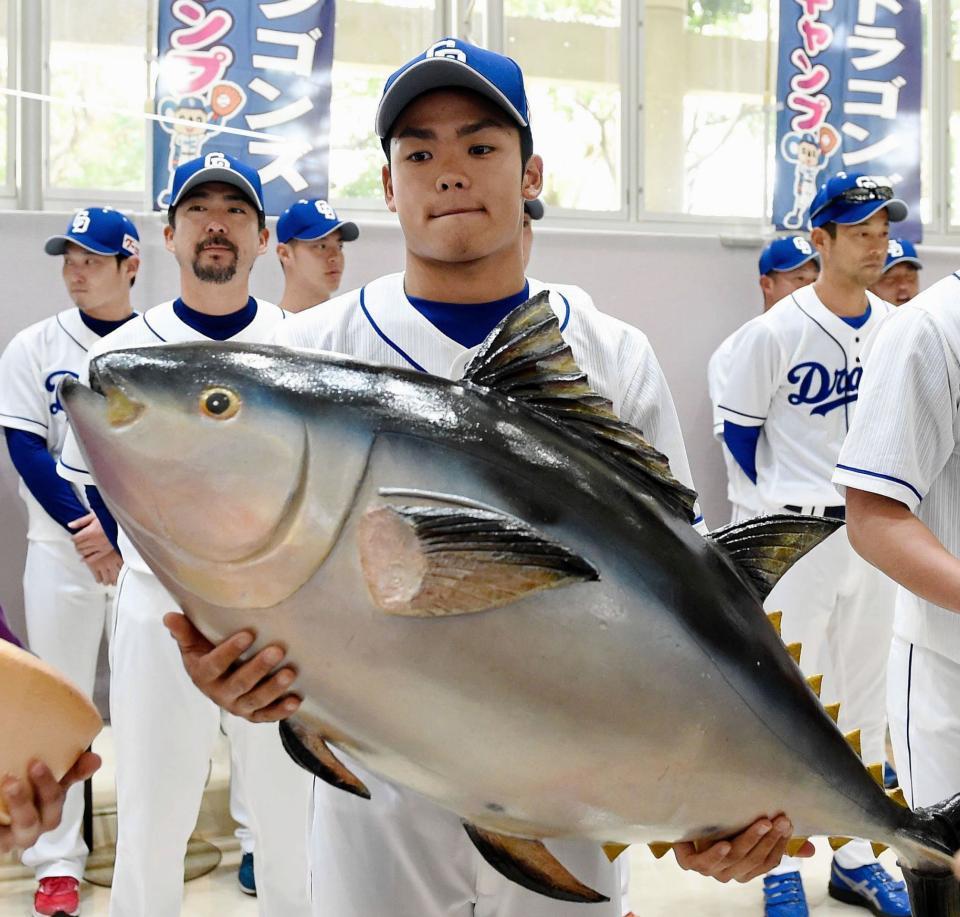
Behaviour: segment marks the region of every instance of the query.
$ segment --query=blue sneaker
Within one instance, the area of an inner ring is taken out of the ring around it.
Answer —
[[[795,871],[778,875],[768,875],[764,877],[764,909],[765,917],[809,917],[809,913],[800,873]]]
[[[897,773],[893,766],[888,762],[884,762],[883,777],[884,787],[887,789],[895,789],[899,786]]]
[[[905,884],[895,880],[878,862],[854,869],[846,869],[838,865],[834,858],[828,890],[829,896],[839,901],[866,908],[879,917],[909,917],[911,910]]]
[[[238,873],[238,881],[241,891],[246,894],[252,896],[256,896],[257,894],[254,865],[254,853],[243,853]]]

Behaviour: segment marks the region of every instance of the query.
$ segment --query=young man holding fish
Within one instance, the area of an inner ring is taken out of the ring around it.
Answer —
[[[175,603],[120,526],[119,543],[125,565],[119,581],[111,655],[111,710],[116,752],[118,813],[118,847],[110,913],[115,917],[176,917],[181,910],[184,854],[198,814],[213,747],[221,726],[221,711],[193,686],[162,627],[162,616]],[[90,359],[103,352],[168,342],[207,341],[264,342],[287,316],[279,307],[249,295],[249,276],[256,258],[266,251],[268,241],[261,185],[257,171],[231,156],[215,151],[178,167],[174,176],[164,243],[180,267],[180,297],[148,310],[92,349],[80,377],[86,384]],[[224,723],[236,753],[257,846],[257,884],[259,912],[265,916],[304,917],[309,911],[304,878],[307,867],[304,836],[310,777],[291,762],[282,749],[275,729],[228,718]],[[69,480],[91,483],[86,463],[71,430],[57,468]],[[206,392],[201,407],[208,417],[219,417],[224,408],[220,394]],[[184,444],[184,474],[189,475],[192,461],[203,461]],[[189,504],[170,508],[184,518],[190,516]]]
[[[512,60],[453,39],[445,39],[389,78],[377,117],[377,129],[389,161],[382,174],[387,207],[399,216],[406,243],[406,273],[385,277],[291,321],[273,337],[280,344],[337,351],[380,363],[456,378],[483,339],[511,310],[548,286],[524,278],[522,241],[523,200],[536,200],[542,186],[542,160],[533,153],[522,74]],[[580,880],[613,900],[606,904],[564,904],[519,887],[488,866],[468,839],[457,816],[396,785],[385,783],[351,761],[349,765],[372,789],[372,799],[359,799],[318,781],[315,790],[311,856],[315,916],[358,917],[384,913],[425,917],[574,917],[622,917],[618,871],[595,842],[551,841],[551,849]],[[688,483],[690,476],[673,402],[651,348],[642,333],[596,311],[582,290],[551,287],[550,301],[566,340],[594,387],[612,400],[617,412],[669,456],[676,477]],[[280,668],[282,649],[270,646],[242,665],[238,659],[253,643],[253,635],[241,632],[214,648],[181,616],[169,615],[166,622],[179,642],[185,665],[199,688],[223,706],[258,723],[282,719],[297,711],[299,699],[284,695],[293,672]],[[772,821],[763,819],[733,839],[696,851],[691,843],[675,847],[680,865],[723,880],[747,881],[780,861],[792,828],[783,816]]]

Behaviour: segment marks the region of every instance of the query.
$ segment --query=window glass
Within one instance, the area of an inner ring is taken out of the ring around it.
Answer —
[[[957,89],[957,79],[960,72],[960,0],[952,0],[950,9],[951,33],[949,66],[950,108],[950,154],[948,166],[950,173],[950,222],[952,226],[960,226],[960,163],[957,158],[960,152],[960,93]]]
[[[644,206],[647,211],[708,216],[763,217],[768,173],[767,157],[774,121],[764,107],[764,95],[769,82],[768,72],[776,45],[769,32],[767,3],[762,0],[650,0],[646,3],[643,69],[644,105]]]
[[[83,102],[79,105],[54,103],[48,108],[48,185],[53,188],[143,191],[146,179],[146,127],[144,119],[136,113],[143,111],[148,97],[147,30],[149,15],[153,15],[147,0],[83,0],[50,0],[49,92],[55,98]]]
[[[6,185],[8,177],[7,168],[8,140],[7,136],[8,126],[8,107],[11,99],[7,96],[2,96],[0,100],[0,186]],[[8,0],[0,0],[0,85],[8,87],[8,44],[7,39],[8,7]]]
[[[565,208],[598,211],[619,211],[622,206],[621,124],[622,120],[621,65],[621,0],[503,0],[506,53],[523,67],[530,109],[535,148],[545,159],[545,188],[543,197],[547,204]]]
[[[330,197],[337,200],[350,199],[382,200],[381,169],[385,161],[379,141],[374,132],[374,117],[386,78],[403,63],[421,53],[436,39],[434,21],[434,0],[337,0],[331,118]]]

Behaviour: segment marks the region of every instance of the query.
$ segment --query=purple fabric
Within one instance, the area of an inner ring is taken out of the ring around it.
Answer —
[[[10,629],[5,619],[2,608],[0,608],[0,640],[4,640],[18,646],[23,646]]]

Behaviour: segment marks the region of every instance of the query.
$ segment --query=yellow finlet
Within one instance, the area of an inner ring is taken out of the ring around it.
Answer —
[[[862,754],[861,741],[861,729],[857,729],[845,735],[846,741],[858,756]]]
[[[627,851],[629,845],[614,843],[610,843],[602,845],[605,854],[610,862],[615,861],[626,849]]]
[[[794,837],[789,840],[786,847],[787,856],[796,856],[808,839],[804,837]]]
[[[895,789],[887,791],[887,796],[896,803],[901,806],[909,808],[909,806],[905,798],[902,788],[898,786]]]
[[[767,614],[768,619],[774,628],[779,637],[781,634],[782,610],[776,610]]]
[[[867,765],[867,769],[871,776],[878,786],[883,787],[883,765],[879,763]]]
[[[832,836],[827,839],[832,850],[838,850],[846,844],[850,842],[853,839],[846,837],[842,837]]]
[[[808,685],[819,699],[822,686],[823,675],[821,674],[817,674],[808,677],[806,680]]]
[[[786,645],[786,649],[789,654],[798,666],[800,662],[802,644],[798,642]]]
[[[838,721],[840,707],[840,703],[836,703],[823,706],[825,711],[835,723]]]
[[[672,844],[660,842],[652,842],[648,845],[651,852],[656,859],[659,859],[666,855],[672,848]]]
[[[882,853],[888,849],[887,845],[877,842],[871,842],[871,847],[875,857],[879,857]]]

